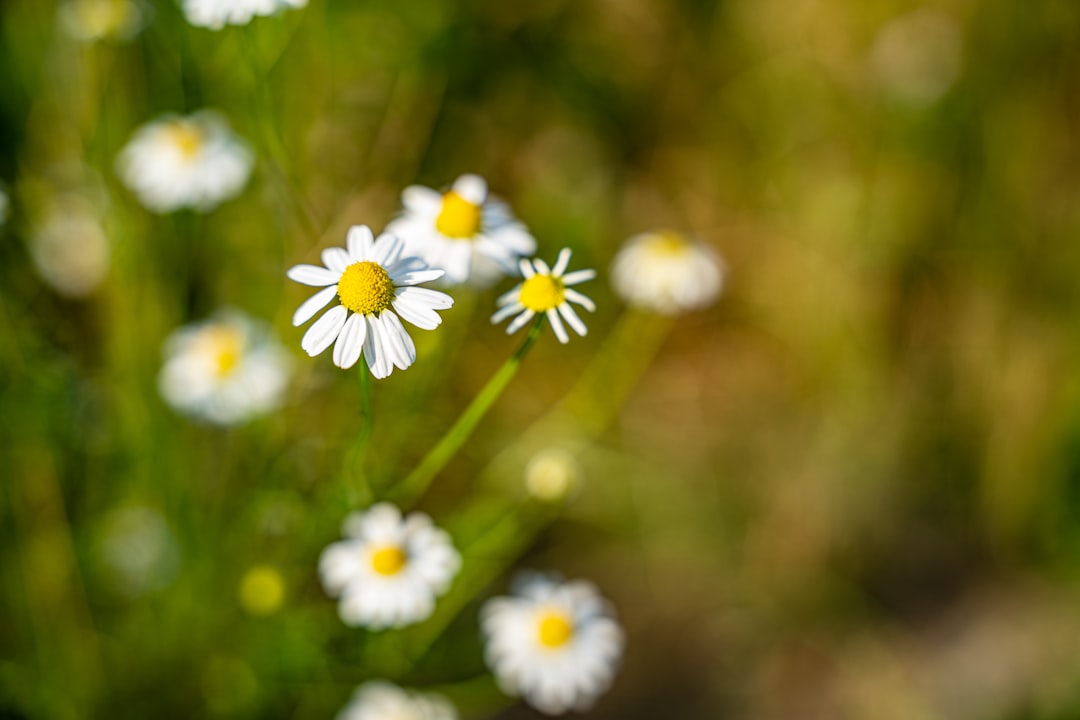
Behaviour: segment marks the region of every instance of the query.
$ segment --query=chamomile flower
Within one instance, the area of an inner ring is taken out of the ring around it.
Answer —
[[[355,692],[351,700],[337,716],[337,720],[457,720],[457,713],[454,707],[440,695],[407,691],[391,683],[383,681],[373,681],[361,685]]]
[[[334,344],[333,363],[344,369],[352,367],[363,353],[375,378],[389,377],[394,368],[407,369],[416,360],[415,346],[399,317],[422,329],[432,330],[442,322],[436,311],[452,307],[453,299],[445,293],[413,286],[442,277],[443,271],[429,268],[419,257],[402,257],[403,242],[387,232],[374,239],[368,226],[353,226],[347,234],[347,249],[329,248],[321,252],[324,266],[298,265],[288,269],[287,276],[297,282],[322,289],[299,306],[292,318],[294,327],[305,323],[336,298],[339,302],[312,324],[301,341],[301,347],[311,356],[316,356]]]
[[[595,311],[595,305],[589,298],[569,287],[596,277],[595,270],[589,269],[565,273],[571,256],[571,250],[565,247],[559,254],[555,266],[550,269],[542,259],[520,260],[519,266],[524,278],[523,282],[497,299],[498,310],[491,318],[492,323],[498,323],[513,315],[518,314],[507,328],[507,333],[511,334],[521,328],[540,312],[545,314],[559,341],[565,344],[570,340],[563,324],[563,319],[580,336],[587,335],[587,328],[569,303],[574,302],[591,312]]]
[[[272,337],[268,328],[235,310],[221,312],[216,318],[179,328],[166,340],[165,349],[167,358],[159,376],[159,389],[165,400],[181,413],[219,425],[232,425],[271,411],[279,406],[288,383],[290,362],[283,347]]]
[[[523,224],[516,220],[505,203],[489,195],[486,182],[477,175],[460,176],[449,191],[444,194],[423,186],[410,186],[402,193],[403,213],[386,228],[405,240],[409,253],[421,256],[429,265],[446,271],[444,282],[455,285],[467,282],[484,287],[503,275],[514,274],[516,260],[535,251],[536,243]]]
[[[399,509],[388,503],[378,503],[365,512],[349,514],[343,525],[343,533],[348,539],[331,544],[323,552],[318,565],[322,583],[328,594],[339,599],[339,616],[348,625],[376,629],[405,626],[426,619],[434,610],[436,598],[447,590],[462,562],[446,532],[434,526],[429,516],[422,513],[412,513],[403,518]]]
[[[301,8],[307,5],[307,0],[184,0],[183,9],[188,22],[193,25],[218,30],[228,24],[237,25],[246,25],[256,16],[268,16],[283,10],[293,8]]]
[[[611,683],[624,646],[624,637],[609,605],[598,593],[592,584],[584,581],[561,582],[549,575],[529,574],[516,581],[513,596],[493,598],[481,610],[482,629],[486,637],[485,655],[500,687],[509,695],[522,697],[526,702],[542,712],[553,715],[571,710],[586,711]]]
[[[253,164],[253,156],[247,145],[234,135],[223,117],[214,111],[203,111],[186,117],[170,115],[142,126],[121,152],[116,163],[121,180],[138,196],[141,203],[153,212],[167,213],[187,206],[205,212],[239,193],[247,183]]]
[[[658,313],[671,314],[701,308],[713,302],[720,293],[723,280],[723,264],[717,255],[705,245],[670,231],[639,234],[629,239],[615,256],[611,271],[612,283],[617,294],[630,304]]]

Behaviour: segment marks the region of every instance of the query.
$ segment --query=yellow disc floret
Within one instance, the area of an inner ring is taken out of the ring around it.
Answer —
[[[541,645],[552,649],[560,647],[570,641],[574,633],[572,621],[565,613],[557,610],[548,610],[541,615],[538,625],[538,638]]]
[[[407,560],[406,554],[400,547],[392,545],[387,545],[376,550],[371,556],[371,561],[372,567],[378,574],[386,576],[393,576],[400,572],[405,565]]]
[[[686,251],[690,245],[682,235],[673,231],[660,231],[650,236],[646,242],[649,250],[659,255],[667,256],[680,254]]]
[[[443,195],[441,210],[435,221],[435,227],[442,235],[452,238],[471,238],[475,236],[480,228],[481,214],[481,207],[467,200],[453,190]]]
[[[192,122],[185,120],[171,122],[166,129],[167,137],[177,149],[185,160],[190,160],[198,153],[205,143],[204,133]]]
[[[525,280],[519,294],[519,302],[526,308],[535,312],[545,312],[558,306],[565,301],[565,286],[561,279],[550,275],[537,274]]]
[[[243,356],[245,339],[240,330],[228,324],[220,324],[209,327],[201,332],[194,341],[193,348],[210,364],[214,376],[221,379],[231,374],[239,364]]]
[[[342,274],[338,284],[338,295],[343,305],[352,312],[368,315],[376,315],[390,308],[395,296],[393,283],[385,269],[377,263],[370,261],[363,261],[348,266]]]

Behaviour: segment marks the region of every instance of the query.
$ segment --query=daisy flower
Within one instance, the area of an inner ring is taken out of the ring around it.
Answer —
[[[233,134],[224,118],[214,111],[202,111],[186,117],[170,115],[142,126],[121,152],[117,162],[118,173],[126,185],[137,195],[142,204],[153,212],[164,214],[187,206],[203,212],[211,210],[221,202],[238,194],[247,183],[253,164],[253,155],[246,145]]]
[[[639,234],[629,239],[615,256],[611,271],[612,283],[617,294],[630,304],[663,314],[671,314],[701,308],[713,302],[720,293],[724,272],[722,262],[714,252],[704,245],[671,231],[662,231]]]
[[[216,30],[222,29],[226,24],[245,25],[255,16],[268,16],[288,8],[301,8],[307,6],[307,0],[184,0],[183,9],[188,22],[193,25]]]
[[[550,269],[542,259],[520,260],[520,269],[525,278],[523,282],[496,300],[499,308],[490,320],[496,324],[517,313],[517,317],[507,326],[507,333],[511,334],[525,325],[538,313],[545,313],[559,341],[565,344],[570,340],[563,324],[563,319],[580,336],[587,335],[587,328],[569,303],[574,302],[591,312],[595,311],[595,305],[589,298],[574,290],[570,286],[592,279],[597,275],[593,269],[580,270],[565,274],[571,255],[571,250],[565,247],[559,254],[555,266]]]
[[[181,413],[219,425],[233,425],[279,408],[288,383],[290,362],[283,347],[271,335],[267,327],[234,310],[220,312],[215,318],[183,327],[173,333],[165,343],[166,360],[159,376],[159,389],[165,400]]]
[[[388,503],[378,503],[365,512],[349,514],[343,525],[343,533],[348,539],[331,544],[323,551],[318,565],[323,586],[329,595],[339,598],[339,616],[348,625],[378,629],[409,625],[426,619],[434,609],[436,598],[447,590],[462,562],[446,532],[434,526],[428,515],[414,512],[403,518],[399,509]]]
[[[347,234],[347,249],[329,248],[321,252],[324,266],[298,265],[288,269],[287,277],[302,284],[324,288],[300,305],[292,317],[294,327],[305,323],[336,298],[339,302],[312,324],[301,341],[302,348],[313,358],[334,344],[333,363],[344,369],[352,367],[363,353],[374,377],[383,379],[391,374],[395,366],[403,370],[411,366],[416,356],[415,346],[399,317],[422,329],[432,330],[442,322],[436,311],[450,308],[454,301],[446,293],[412,286],[440,278],[444,271],[429,268],[419,257],[402,257],[403,242],[387,232],[375,240],[368,226],[353,226]]]
[[[454,707],[440,695],[407,691],[391,683],[383,681],[373,681],[361,685],[355,692],[351,700],[337,716],[337,720],[457,720],[458,715]]]
[[[584,581],[561,582],[549,575],[529,574],[515,582],[515,596],[493,598],[481,610],[482,629],[486,637],[485,655],[500,687],[509,695],[520,696],[530,705],[549,715],[560,714],[572,709],[582,711],[589,709],[595,700],[610,685],[624,645],[623,632],[615,620],[611,609],[592,584]]]
[[[536,243],[523,224],[515,220],[508,206],[503,202],[488,195],[486,181],[472,174],[459,177],[448,192],[442,193],[423,186],[409,186],[402,193],[403,214],[388,225],[387,230],[404,239],[410,252],[423,258],[429,265],[446,270],[445,283],[457,285],[469,281],[478,286],[485,286],[503,275],[514,274],[516,260],[535,251]]]

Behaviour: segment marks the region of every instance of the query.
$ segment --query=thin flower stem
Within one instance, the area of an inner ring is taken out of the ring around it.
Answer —
[[[371,382],[367,365],[361,362],[358,366],[358,376],[361,398],[360,416],[361,426],[355,442],[346,455],[344,474],[349,505],[353,507],[369,505],[374,499],[374,494],[370,484],[365,466],[366,453],[373,429],[373,419]]]
[[[403,506],[410,506],[423,495],[431,482],[469,437],[478,424],[515,375],[525,356],[540,334],[544,319],[542,314],[530,328],[521,346],[499,369],[464,411],[452,427],[428,453],[416,468],[389,493],[391,499]]]

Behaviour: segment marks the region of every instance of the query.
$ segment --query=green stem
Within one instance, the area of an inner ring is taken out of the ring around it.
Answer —
[[[361,362],[358,367],[358,377],[360,386],[361,402],[360,412],[361,426],[355,442],[346,454],[344,473],[348,504],[352,507],[362,507],[371,504],[374,498],[374,494],[370,484],[365,466],[366,453],[373,429],[373,418],[370,375],[366,364]]]
[[[391,498],[403,506],[409,506],[422,496],[431,482],[469,437],[479,422],[512,380],[528,351],[535,342],[541,330],[544,319],[542,314],[531,326],[521,346],[500,368],[469,405],[450,429],[428,453],[417,467],[390,492]]]

